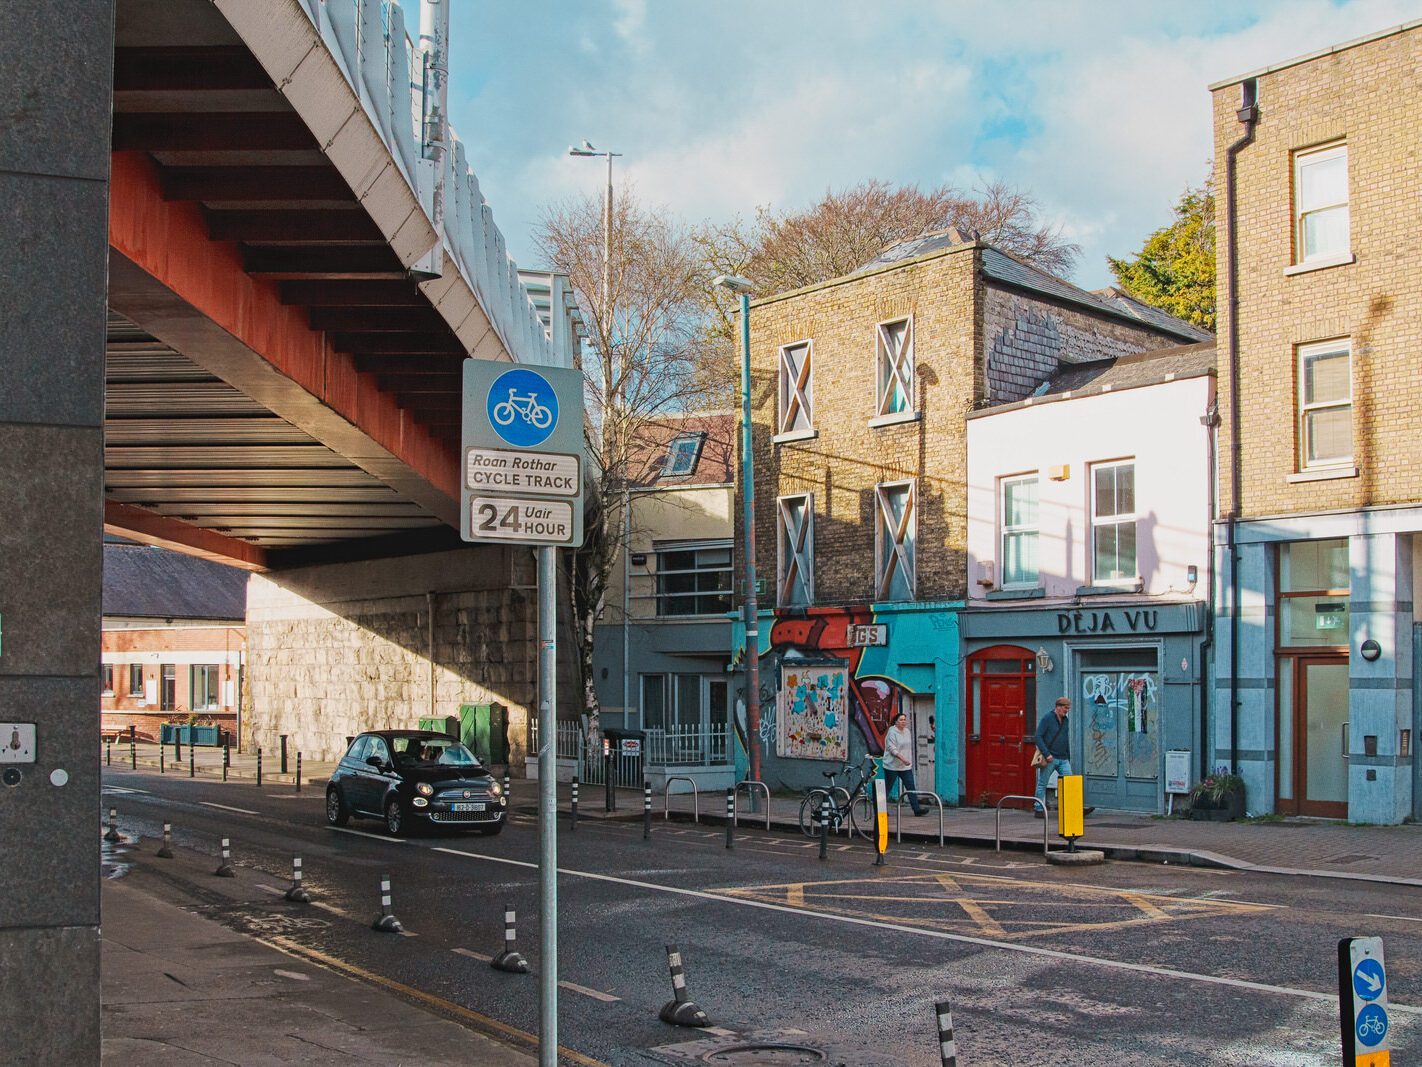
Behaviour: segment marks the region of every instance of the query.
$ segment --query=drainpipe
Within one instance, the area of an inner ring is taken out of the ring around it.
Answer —
[[[1216,604],[1216,551],[1214,543],[1213,522],[1220,515],[1218,475],[1218,428],[1220,421],[1217,397],[1201,420],[1206,430],[1207,452],[1207,498],[1212,520],[1209,546],[1206,563],[1207,612],[1205,622],[1205,635],[1198,649],[1197,669],[1201,680],[1199,703],[1201,724],[1200,750],[1198,760],[1201,779],[1210,772],[1209,740],[1213,737],[1214,717],[1211,713],[1214,707],[1212,658],[1215,632],[1214,611]],[[1210,665],[1209,682],[1204,672],[1206,664]]]
[[[1229,326],[1226,348],[1227,370],[1230,392],[1229,419],[1230,445],[1230,507],[1226,517],[1227,548],[1230,562],[1230,680],[1230,772],[1238,775],[1238,720],[1239,698],[1240,588],[1237,548],[1237,528],[1241,507],[1239,464],[1242,452],[1240,438],[1238,291],[1237,190],[1237,155],[1254,140],[1259,113],[1257,101],[1257,79],[1250,78],[1241,83],[1241,101],[1236,118],[1245,128],[1244,134],[1228,147],[1226,154],[1225,216],[1228,237],[1226,246]]]
[[[436,698],[435,641],[435,624],[434,615],[436,594],[430,590],[427,594],[427,642],[429,719],[435,718]]]

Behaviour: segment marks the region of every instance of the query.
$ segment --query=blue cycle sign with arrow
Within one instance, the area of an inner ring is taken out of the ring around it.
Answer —
[[[1390,1026],[1387,997],[1387,980],[1382,939],[1377,937],[1353,937],[1340,940],[1338,950],[1339,978],[1339,1004],[1342,1024],[1343,1060],[1345,1067],[1389,1067],[1391,1062],[1389,1034]]]
[[[504,372],[490,385],[485,404],[490,423],[498,435],[509,444],[521,447],[533,447],[541,444],[550,436],[558,422],[559,404],[555,389],[543,375],[531,369],[519,368]]]

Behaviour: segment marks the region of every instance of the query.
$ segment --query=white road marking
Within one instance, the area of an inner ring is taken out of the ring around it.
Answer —
[[[1364,913],[1368,917],[1375,917],[1402,921],[1417,922],[1422,922],[1422,918],[1384,914],[1372,913]]]
[[[390,837],[382,834],[377,834],[341,827],[330,826],[328,828],[335,831],[363,837],[388,843],[395,843],[402,844],[407,843],[407,839]]]
[[[560,980],[557,984],[561,987],[607,1003],[619,1002],[621,998],[603,991],[584,986],[565,980]],[[462,947],[457,947],[450,950],[454,953],[485,962],[492,962],[493,957]]]
[[[106,785],[102,787],[102,793],[119,795],[126,794],[141,794],[150,795],[150,791],[134,788]]]
[[[1227,987],[1337,1004],[1337,994],[1178,970],[960,934],[814,910],[618,877],[610,875],[559,867],[558,873],[582,878],[722,903],[885,930],[1033,956]],[[536,870],[540,866],[536,863],[436,846],[433,851]],[[1422,1016],[1422,1008],[1393,1002],[1388,1007],[1398,1013]]]
[[[565,980],[560,980],[557,984],[561,987],[607,1003],[619,1002],[621,998],[603,991],[590,988]]]
[[[299,981],[309,981],[309,976],[296,972],[280,969],[274,969],[274,973],[280,976]]]
[[[198,802],[204,806],[239,813],[257,816],[263,814],[257,811],[210,802]]]

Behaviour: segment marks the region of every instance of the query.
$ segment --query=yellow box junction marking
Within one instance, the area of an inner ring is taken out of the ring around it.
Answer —
[[[895,924],[954,932],[969,932],[1001,940],[1018,940],[1077,931],[1095,932],[1157,923],[1273,911],[1275,906],[1218,899],[1184,898],[1132,890],[1074,884],[1039,883],[1000,876],[964,872],[936,873],[730,887],[715,892],[729,896]],[[1104,912],[1098,920],[1082,919],[1083,911]]]

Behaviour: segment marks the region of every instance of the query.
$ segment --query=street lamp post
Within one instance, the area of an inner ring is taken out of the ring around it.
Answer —
[[[604,197],[603,230],[603,264],[601,313],[605,318],[608,314],[610,295],[610,239],[612,224],[613,187],[612,176],[613,158],[621,155],[621,153],[597,150],[585,139],[581,146],[569,146],[568,155],[579,157],[605,157],[607,162],[607,173]],[[611,324],[604,322],[604,334],[611,335]]]
[[[746,594],[744,600],[747,737],[750,781],[761,781],[759,674],[758,596],[756,586],[756,562],[750,380],[749,299],[754,286],[748,280],[734,275],[721,275],[714,280],[714,284],[739,295],[741,323],[742,489]]]

